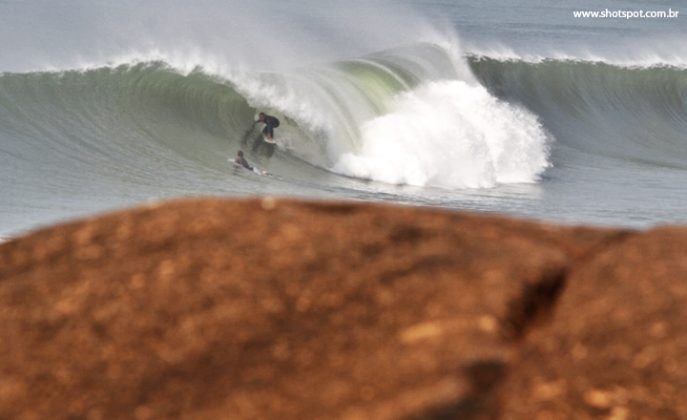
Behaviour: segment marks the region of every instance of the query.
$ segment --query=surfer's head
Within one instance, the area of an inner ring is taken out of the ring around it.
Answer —
[[[265,117],[265,114],[262,112],[260,112],[258,116],[258,120],[261,121],[263,121]]]
[[[239,157],[243,157],[243,152],[244,151],[240,150],[237,152],[237,156]]]

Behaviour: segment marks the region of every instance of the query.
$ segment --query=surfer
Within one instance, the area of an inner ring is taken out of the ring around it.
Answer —
[[[265,125],[262,131],[262,135],[254,140],[251,150],[255,154],[262,146],[262,153],[269,157],[271,157],[274,152],[276,144],[273,138],[274,134],[274,128],[279,127],[280,121],[276,117],[268,115],[263,112],[259,112],[258,121],[254,121],[250,128],[245,133],[241,140],[241,145],[246,146],[249,138],[253,132],[255,125],[259,123],[264,123]]]
[[[276,117],[268,115],[260,111],[258,118],[258,122],[266,124],[262,131],[266,141],[270,143],[274,143],[273,138],[274,132],[274,128],[279,127],[280,121]]]
[[[243,151],[239,150],[234,160],[234,164],[242,167],[257,174],[262,176],[271,175],[270,173],[266,171],[250,165],[246,159],[245,159]]]
[[[259,175],[270,175],[270,173],[261,169],[256,168],[255,166],[251,166],[243,155],[243,150],[239,150],[236,154],[236,158],[234,158],[234,165],[243,167],[247,169],[252,172],[254,172]]]
[[[264,144],[267,146],[266,153],[269,157],[273,154],[274,150],[275,142],[273,139],[274,132],[274,128],[278,127],[280,123],[277,118],[266,114],[260,111],[258,119],[254,124],[261,123],[266,124],[262,131],[262,140],[256,140],[253,144],[252,151],[256,152],[259,147]]]
[[[235,159],[234,162],[239,165],[251,171],[255,170],[254,169],[247,161],[244,156],[243,150],[239,150]]]

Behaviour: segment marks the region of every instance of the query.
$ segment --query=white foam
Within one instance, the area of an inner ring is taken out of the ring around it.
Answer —
[[[484,87],[457,80],[428,83],[413,91],[399,95],[394,101],[391,112],[367,122],[361,127],[362,143],[360,150],[342,155],[334,167],[335,171],[349,175],[391,183],[424,186],[428,185],[452,188],[470,188],[491,187],[498,183],[520,183],[535,182],[549,164],[547,135],[535,116],[525,110],[502,102],[490,95]]]
[[[562,61],[574,61],[596,63],[603,63],[620,67],[637,68],[668,67],[687,68],[687,54],[683,47],[667,48],[664,44],[661,49],[655,46],[651,48],[638,48],[630,50],[606,51],[595,51],[589,48],[584,49],[579,47],[567,51],[561,50],[533,52],[531,51],[525,52],[501,45],[492,45],[488,46],[471,46],[466,48],[467,54],[472,56],[489,58],[501,61],[519,61],[536,64],[549,60]]]

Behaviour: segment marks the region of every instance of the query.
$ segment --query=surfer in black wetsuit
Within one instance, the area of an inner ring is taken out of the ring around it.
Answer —
[[[274,133],[274,129],[280,125],[280,121],[275,117],[268,115],[260,111],[257,122],[256,120],[251,127],[244,135],[241,141],[241,145],[245,146],[256,124],[260,123],[264,123],[265,125],[262,131],[262,136],[254,140],[251,149],[253,153],[257,152],[260,147],[263,146],[263,153],[268,156],[272,156],[273,155],[276,144],[273,139]]]
[[[273,143],[274,128],[279,127],[280,121],[275,117],[266,114],[260,111],[259,115],[258,122],[264,123],[265,127],[263,128],[262,132],[265,137],[267,141]]]
[[[244,156],[243,151],[239,150],[236,157],[234,161],[237,165],[238,164],[251,171],[253,171],[254,168],[248,163]]]
[[[245,158],[243,151],[239,150],[235,159],[234,158],[234,163],[259,175],[266,176],[271,175],[270,173],[264,170],[251,166]]]

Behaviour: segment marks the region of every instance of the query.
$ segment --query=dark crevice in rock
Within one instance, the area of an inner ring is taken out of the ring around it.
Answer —
[[[637,233],[624,231],[611,236],[588,251],[575,261],[568,265],[544,274],[539,281],[525,284],[521,294],[508,305],[506,314],[501,323],[501,334],[507,340],[521,340],[531,328],[549,318],[560,296],[564,291],[567,281],[572,271],[585,264],[611,246],[616,246]]]
[[[545,274],[538,282],[525,284],[519,297],[510,302],[505,316],[501,323],[501,332],[503,337],[508,340],[518,340],[524,337],[529,329],[550,314],[564,286],[568,271],[566,267]]]

